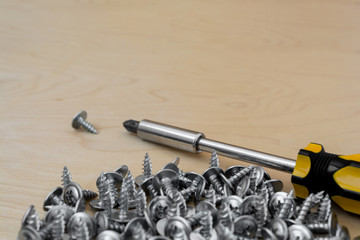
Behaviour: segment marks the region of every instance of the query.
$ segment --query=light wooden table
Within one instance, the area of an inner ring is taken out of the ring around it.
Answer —
[[[360,133],[359,129],[360,115],[360,5],[358,1],[221,1],[210,0],[176,1],[26,1],[4,0],[0,2],[0,189],[0,235],[2,239],[15,239],[24,213],[31,204],[35,205],[40,217],[44,217],[43,200],[53,188],[60,185],[63,166],[67,165],[75,181],[85,188],[96,190],[95,182],[101,171],[110,171],[123,164],[128,165],[134,176],[141,173],[144,154],[148,152],[152,160],[154,173],[177,156],[181,158],[180,169],[202,173],[208,166],[209,154],[195,155],[145,142],[126,132],[121,125],[123,121],[132,118],[138,120],[145,118],[204,132],[210,138],[295,159],[298,151],[312,141],[322,143],[329,152],[351,154],[359,153]],[[71,125],[72,115],[83,109],[88,111],[88,119],[99,131],[98,135],[72,130]],[[360,235],[360,217],[335,209],[340,223],[347,226],[353,237]],[[290,175],[272,170],[268,170],[272,177],[284,181],[284,191],[291,190]],[[246,164],[221,156],[221,167],[225,169],[234,164]]]

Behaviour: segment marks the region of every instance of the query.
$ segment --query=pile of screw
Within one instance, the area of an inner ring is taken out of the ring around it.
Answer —
[[[22,225],[18,235],[18,240],[43,239],[75,239],[84,240],[91,239],[106,240],[129,239],[153,240],[160,239],[271,239],[350,239],[347,229],[337,224],[336,215],[332,212],[329,196],[323,193],[311,194],[302,202],[294,198],[293,191],[289,193],[282,192],[282,182],[271,178],[260,166],[233,166],[224,171],[220,168],[217,154],[213,152],[210,161],[210,166],[202,175],[192,172],[183,172],[178,168],[179,158],[167,164],[156,175],[152,176],[152,164],[149,156],[146,152],[143,167],[143,174],[134,179],[128,167],[124,165],[112,172],[101,173],[96,182],[99,195],[89,190],[82,190],[79,184],[74,182],[68,169],[64,167],[62,178],[63,187],[57,187],[49,194],[44,202],[44,210],[48,211],[44,220],[40,220],[34,206],[30,206],[23,218]],[[92,216],[85,212],[85,203],[90,200],[90,206],[98,211]]]

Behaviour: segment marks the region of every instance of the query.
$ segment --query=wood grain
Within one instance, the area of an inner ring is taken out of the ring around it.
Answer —
[[[32,203],[43,218],[42,202],[51,189],[61,184],[61,172],[64,165],[68,167],[76,181],[84,188],[96,190],[95,180],[101,171],[110,171],[123,164],[128,165],[134,176],[141,174],[144,153],[149,152],[155,172],[177,156],[181,158],[180,167],[185,171],[203,172],[208,166],[209,154],[194,155],[141,141],[123,129],[122,122],[131,118],[139,120],[146,118],[204,132],[210,138],[295,159],[298,149],[306,146],[310,141],[322,143],[330,153],[354,154],[359,152],[360,91],[360,1],[236,1],[199,0],[187,1],[35,1],[5,0],[0,3],[0,239],[15,239],[24,213]],[[88,119],[101,133],[95,135],[73,130],[70,124],[74,114],[83,109],[88,111]],[[346,225],[353,237],[360,235],[359,217],[336,209],[340,223]],[[292,188],[288,174],[268,170],[273,178],[282,179],[286,192]],[[226,168],[240,162],[222,157],[221,167]]]

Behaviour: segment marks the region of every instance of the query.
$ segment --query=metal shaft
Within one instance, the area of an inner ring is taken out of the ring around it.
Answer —
[[[148,141],[157,143],[192,152],[198,153],[202,151],[211,152],[215,150],[217,154],[251,163],[253,163],[278,170],[292,173],[295,167],[295,162],[294,160],[274,155],[240,147],[229,144],[207,139],[203,133],[189,130],[164,124],[148,120],[143,120],[137,123],[137,135],[141,138]]]

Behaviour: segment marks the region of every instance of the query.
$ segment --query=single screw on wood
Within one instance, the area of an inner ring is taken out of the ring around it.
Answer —
[[[82,127],[87,131],[94,134],[97,134],[98,132],[93,126],[93,125],[86,121],[87,116],[87,112],[86,111],[82,111],[78,113],[74,116],[74,117],[72,121],[72,126],[74,129],[78,129],[81,127]]]

